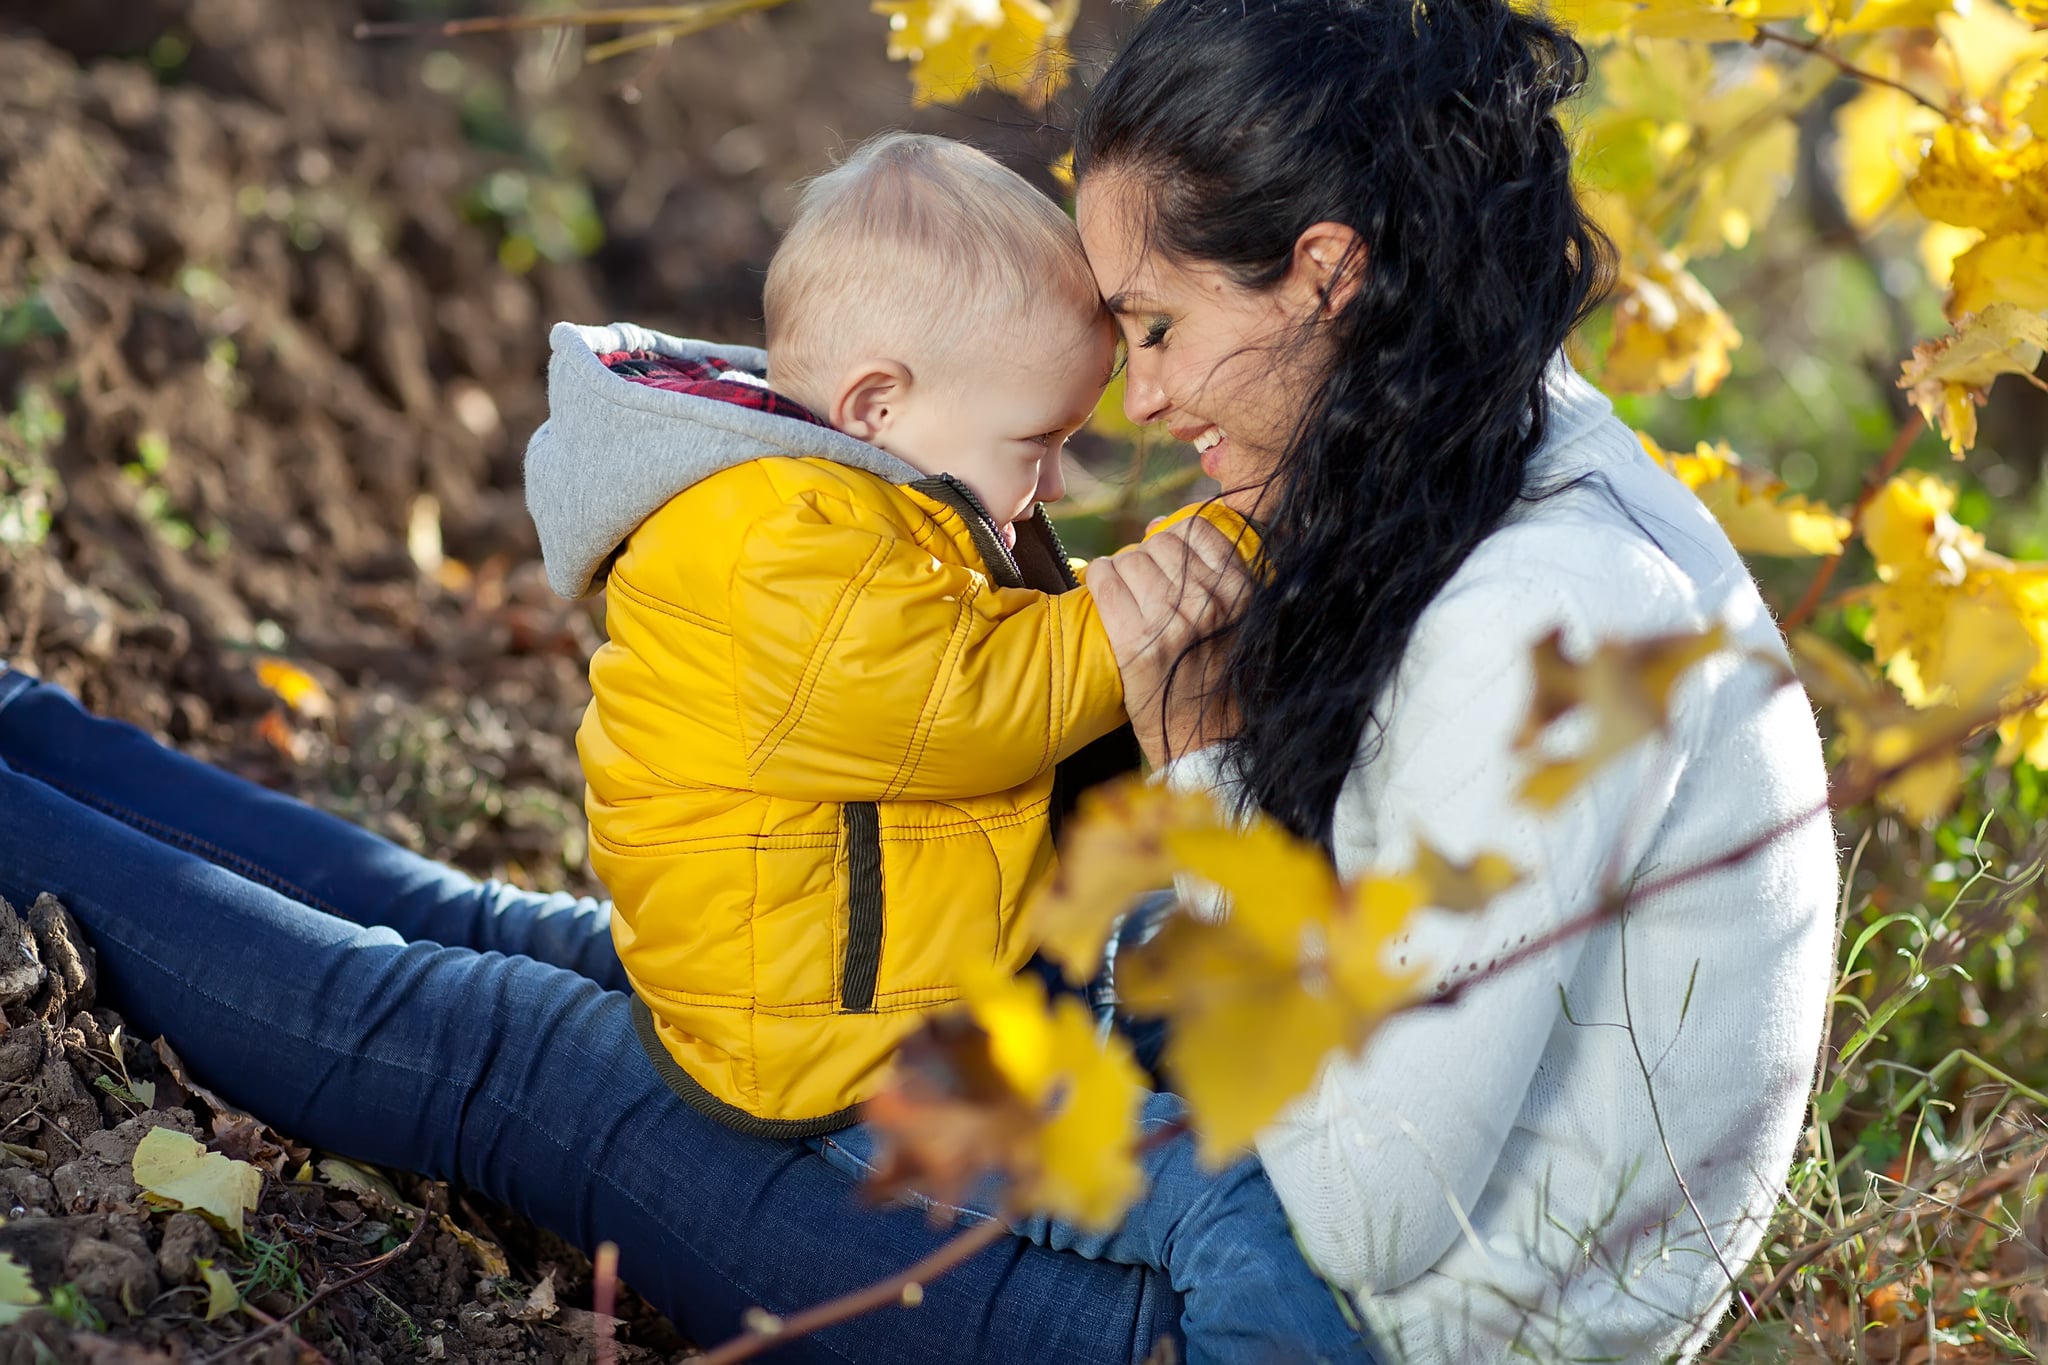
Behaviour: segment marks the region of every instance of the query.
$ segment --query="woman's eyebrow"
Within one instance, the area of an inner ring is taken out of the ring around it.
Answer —
[[[1116,294],[1106,300],[1106,307],[1111,314],[1120,316],[1141,310],[1140,305],[1142,299],[1125,290]]]

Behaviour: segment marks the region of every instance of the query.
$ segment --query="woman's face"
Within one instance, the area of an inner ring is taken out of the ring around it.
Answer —
[[[1271,289],[1250,289],[1214,265],[1175,262],[1151,246],[1143,229],[1149,218],[1149,194],[1137,180],[1109,171],[1085,179],[1077,195],[1077,222],[1094,275],[1127,344],[1125,414],[1139,424],[1163,423],[1175,438],[1196,445],[1204,472],[1221,483],[1224,503],[1249,517],[1271,510],[1280,481],[1275,476],[1294,431],[1304,396],[1314,391],[1327,368],[1326,349],[1304,325],[1314,321],[1324,300],[1312,269],[1296,268]]]

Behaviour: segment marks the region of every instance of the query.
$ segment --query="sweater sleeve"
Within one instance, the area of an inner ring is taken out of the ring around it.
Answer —
[[[1579,934],[1488,978],[1492,964],[1595,905],[1604,880],[1634,865],[1652,832],[1638,813],[1661,808],[1676,780],[1670,745],[1639,743],[1546,816],[1513,799],[1522,768],[1510,751],[1534,690],[1529,647],[1560,624],[1574,658],[1593,647],[1614,624],[1586,621],[1574,605],[1602,594],[1576,591],[1567,574],[1546,565],[1536,572],[1454,585],[1428,612],[1412,637],[1371,763],[1377,780],[1352,786],[1375,795],[1339,805],[1335,852],[1343,872],[1405,865],[1419,837],[1458,860],[1491,848],[1507,855],[1523,873],[1522,883],[1475,915],[1426,912],[1388,952],[1402,964],[1422,963],[1438,986],[1482,976],[1451,1003],[1421,1007],[1388,1023],[1357,1058],[1332,1058],[1309,1093],[1260,1137],[1259,1152],[1310,1256],[1332,1280],[1357,1293],[1381,1293],[1416,1279],[1470,1231],[1469,1218],[1501,1161],[1554,1031],[1570,1027],[1562,1001],[1585,944]]]
[[[1056,595],[995,586],[982,572],[936,557],[874,510],[829,497],[801,496],[764,518],[746,537],[732,579],[736,701],[757,791],[809,801],[961,798],[1008,790],[1044,772],[1124,721],[1121,678],[1092,598],[1084,589]]]

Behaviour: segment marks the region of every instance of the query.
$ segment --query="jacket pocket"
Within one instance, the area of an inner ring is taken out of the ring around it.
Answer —
[[[883,889],[878,807],[874,802],[852,802],[843,806],[845,844],[848,858],[848,925],[840,993],[842,1012],[861,1013],[873,1011],[883,932]]]

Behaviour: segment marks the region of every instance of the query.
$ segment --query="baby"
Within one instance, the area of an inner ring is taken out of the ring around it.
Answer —
[[[1117,664],[1101,622],[1039,503],[1061,495],[1060,451],[1097,404],[1115,364],[1115,338],[1072,223],[1053,202],[980,152],[940,138],[889,134],[809,184],[766,278],[767,351],[714,346],[624,326],[554,329],[549,418],[528,447],[528,492],[551,582],[568,597],[606,588],[607,640],[590,662],[593,699],[577,737],[588,789],[592,865],[614,896],[613,930],[643,1048],[672,1089],[695,1108],[755,1135],[812,1138],[850,1128],[900,1040],[923,1016],[958,999],[957,963],[1021,969],[1033,950],[1017,921],[1027,894],[1052,866],[1054,825],[1077,785],[1136,765]],[[1227,1275],[1271,1267],[1255,1308],[1266,1315],[1283,1277],[1338,1318],[1290,1240],[1263,1176],[1256,1194],[1272,1262],[1236,1253]],[[1159,1245],[1146,1245],[1087,1244],[1090,1255],[1164,1265]],[[836,1138],[820,1150],[858,1166],[865,1147]],[[1080,1246],[1055,1226],[1037,1239]]]

